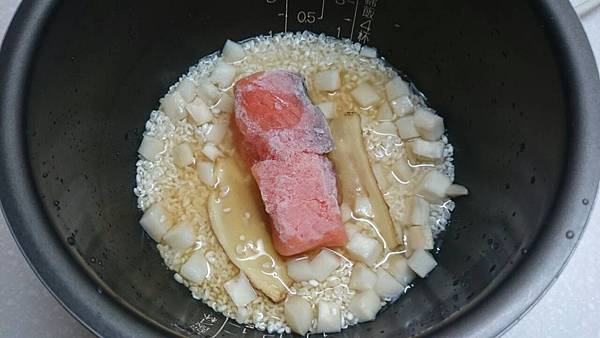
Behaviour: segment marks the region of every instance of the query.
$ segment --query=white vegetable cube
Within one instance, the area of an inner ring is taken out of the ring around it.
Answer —
[[[186,102],[178,92],[176,91],[166,95],[161,101],[161,105],[160,109],[173,121],[177,121],[183,119],[186,114],[185,108]]]
[[[383,102],[379,107],[377,118],[380,121],[392,121],[394,118],[394,114],[391,107],[390,106],[387,102]]]
[[[194,283],[199,284],[207,277],[210,271],[210,267],[209,263],[205,258],[203,253],[197,250],[182,266],[179,272],[184,278]]]
[[[330,92],[335,91],[340,88],[341,84],[340,73],[339,75],[339,70],[336,69],[332,70],[324,71],[314,74],[314,84],[315,88],[319,91],[328,91]]]
[[[237,71],[236,67],[232,65],[226,63],[219,60],[215,64],[215,66],[212,73],[211,72],[210,80],[218,86],[218,87],[223,89],[231,86],[235,78]]]
[[[179,83],[177,87],[177,91],[181,96],[184,100],[186,102],[192,102],[196,96],[197,95],[196,90],[196,86],[194,82],[190,79],[188,78],[183,78]]]
[[[386,173],[381,165],[377,164],[373,164],[372,166],[372,170],[379,187],[382,191],[386,191],[389,186],[389,181],[388,181]]]
[[[221,93],[217,87],[216,87],[210,82],[206,80],[202,80],[198,85],[198,94],[202,99],[203,101],[209,105],[213,105],[220,99]]]
[[[446,197],[446,190],[450,187],[451,183],[450,178],[443,173],[437,170],[430,170],[424,177],[420,183],[418,187],[416,192],[428,201],[432,203],[435,203],[440,201]]]
[[[331,101],[327,101],[319,104],[317,104],[317,106],[321,111],[327,120],[328,119],[333,119],[336,115],[336,106],[335,102]]]
[[[163,236],[162,241],[173,249],[177,251],[184,251],[194,245],[196,241],[196,234],[193,225],[187,222],[182,222],[174,226]]]
[[[421,158],[431,160],[438,160],[442,159],[443,155],[444,144],[440,141],[428,141],[418,138],[411,142],[411,150],[413,154]]]
[[[318,255],[314,257],[310,263],[313,271],[314,279],[321,282],[325,280],[331,273],[337,269],[340,263],[339,257],[330,250],[326,249],[322,249]]]
[[[146,210],[140,220],[140,223],[143,228],[154,241],[160,242],[163,237],[172,226],[173,222],[163,209],[159,203],[155,203]]]
[[[412,226],[407,229],[406,234],[407,239],[407,243],[411,248],[413,250],[418,250],[420,249],[429,250],[433,249],[434,245],[433,235],[431,230],[429,226]]]
[[[394,163],[392,170],[395,176],[401,180],[405,182],[409,182],[412,177],[414,172],[413,168],[409,165],[407,160],[403,158],[401,158]]]
[[[450,197],[455,197],[464,196],[469,194],[469,192],[467,188],[461,185],[455,184],[451,184],[446,191],[446,195]]]
[[[362,46],[359,54],[362,56],[370,58],[376,58],[377,56],[377,50],[374,48],[366,46]]]
[[[359,322],[364,322],[374,320],[379,310],[381,309],[382,305],[380,298],[376,292],[372,290],[367,290],[361,292],[354,295],[350,302],[349,306],[349,310],[355,315]]]
[[[317,326],[316,333],[326,333],[341,332],[341,312],[338,304],[331,302],[323,301],[318,302],[318,313]]]
[[[354,208],[354,212],[357,216],[362,217],[372,218],[374,217],[372,205],[367,197],[363,195],[357,195],[355,199]]]
[[[415,126],[414,120],[414,116],[407,116],[399,118],[396,122],[396,126],[398,130],[398,134],[403,140],[415,138],[419,136],[419,134]]]
[[[205,184],[210,187],[213,187],[216,183],[216,178],[214,174],[214,163],[210,162],[202,161],[197,164],[197,169],[200,180]]]
[[[404,291],[405,286],[398,282],[393,276],[383,269],[379,269],[377,272],[377,280],[375,284],[374,290],[380,297],[388,299],[392,299],[397,297],[401,295]]]
[[[393,100],[402,96],[406,96],[410,94],[410,90],[408,84],[398,76],[396,76],[385,85],[386,93],[388,100]]]
[[[227,93],[223,93],[213,108],[216,113],[228,113],[233,112],[234,108],[234,101],[232,97],[228,94]]]
[[[344,224],[345,230],[345,231],[348,238],[351,239],[354,235],[355,234],[360,232],[360,227],[354,223],[348,222]]]
[[[391,255],[388,260],[388,268],[386,269],[400,284],[404,285],[408,285],[414,280],[415,274],[412,269],[408,265],[408,260],[404,257],[400,255]]]
[[[405,225],[427,225],[429,221],[430,213],[430,204],[424,199],[418,196],[411,196],[405,200],[405,212],[403,221]]]
[[[238,275],[224,284],[225,289],[236,306],[240,307],[248,304],[254,300],[257,296],[255,291],[252,287],[250,283],[244,273],[240,272]]]
[[[346,222],[352,219],[352,211],[350,207],[347,203],[346,204],[345,202],[340,205],[340,211],[343,223],[344,222]]]
[[[374,129],[375,132],[382,135],[392,135],[396,136],[397,134],[396,130],[397,130],[396,126],[392,122],[388,121],[383,121],[378,123]]]
[[[313,317],[313,311],[310,303],[300,296],[296,296],[290,295],[285,302],[284,307],[284,314],[287,323],[294,332],[301,335],[304,335],[311,329]]]
[[[211,126],[206,135],[205,140],[206,142],[210,142],[214,144],[219,144],[222,142],[226,135],[229,128],[228,124],[219,122],[220,123],[215,123]]]
[[[143,138],[139,148],[138,149],[138,153],[146,159],[149,160],[154,161],[158,159],[158,155],[164,150],[164,143],[160,140],[150,136],[145,135]]]
[[[240,61],[245,58],[246,54],[242,46],[238,43],[234,42],[230,40],[227,40],[223,48],[222,53],[222,58],[225,62],[232,63]]]
[[[350,92],[352,96],[361,107],[369,107],[378,102],[380,98],[375,89],[368,83],[362,83]]]
[[[212,121],[213,115],[208,105],[199,97],[198,97],[191,102],[187,104],[185,108],[188,113],[194,122],[199,125]]]
[[[383,249],[381,245],[377,240],[359,233],[355,233],[346,245],[346,249],[353,258],[362,262],[370,266],[374,265],[377,261],[382,253]]]
[[[415,126],[419,133],[422,138],[431,141],[435,141],[440,139],[443,134],[444,130],[444,125],[443,118],[437,115],[428,109],[424,108],[418,108],[414,114],[415,122]]]
[[[173,148],[173,157],[174,161],[177,166],[182,168],[190,165],[194,163],[195,161],[192,150],[189,144],[183,143],[178,145]]]
[[[220,151],[214,144],[210,143],[206,143],[202,149],[202,153],[209,159],[213,161],[217,159],[217,158],[223,154]]]
[[[287,260],[287,272],[290,277],[296,281],[306,281],[310,280],[315,279],[315,275],[312,267],[308,258],[301,258],[299,259]]]
[[[433,270],[437,265],[437,263],[433,257],[430,253],[424,250],[415,250],[411,256],[408,260],[408,264],[411,269],[418,275],[423,278]]]
[[[377,280],[377,274],[364,264],[358,263],[353,267],[349,284],[350,288],[355,290],[362,291],[371,289],[374,287]]]
[[[390,105],[393,111],[397,116],[401,117],[412,113],[414,109],[414,106],[410,97],[406,96],[402,96],[390,101]]]
[[[237,307],[237,312],[235,316],[235,320],[240,324],[245,324],[252,314],[252,310],[245,306],[246,307]]]

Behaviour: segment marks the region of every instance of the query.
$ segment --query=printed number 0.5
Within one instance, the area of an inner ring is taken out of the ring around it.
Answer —
[[[316,12],[314,11],[299,11],[297,15],[297,21],[300,23],[306,23],[310,24],[315,23],[316,19]]]

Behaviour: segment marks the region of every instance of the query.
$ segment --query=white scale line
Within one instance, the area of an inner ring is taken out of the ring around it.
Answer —
[[[321,13],[320,17],[318,19],[320,20],[324,18],[324,14],[325,0],[322,0],[322,4]]]
[[[360,0],[356,0],[355,5],[354,15],[352,20],[352,24],[351,33],[349,39],[352,40],[353,36],[353,35],[355,24],[357,12],[359,1]]]
[[[284,32],[286,32],[287,34],[288,24],[288,1],[290,0],[286,0],[285,3],[285,15],[284,28]]]

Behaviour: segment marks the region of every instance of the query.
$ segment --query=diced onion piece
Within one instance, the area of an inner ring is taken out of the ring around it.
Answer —
[[[174,226],[163,236],[162,241],[173,249],[181,252],[191,247],[195,244],[196,238],[196,234],[193,225],[187,222],[182,222]]]
[[[312,267],[308,258],[303,258],[299,259],[287,260],[287,271],[289,276],[297,282],[302,281],[306,281],[311,280],[316,278],[313,272]]]
[[[405,211],[403,219],[404,224],[409,226],[416,225],[427,225],[429,220],[430,214],[430,204],[424,199],[418,196],[411,196],[405,200]]]
[[[196,90],[196,86],[194,82],[190,79],[188,78],[183,78],[179,83],[177,87],[177,91],[185,101],[186,102],[192,102],[196,96],[197,95]]]
[[[210,266],[208,262],[205,258],[203,253],[197,250],[182,266],[179,273],[186,279],[199,285],[208,275],[210,271]]]
[[[411,256],[408,260],[408,264],[411,269],[418,275],[423,278],[437,266],[437,263],[433,257],[429,252],[422,250],[415,250]]]
[[[214,123],[209,130],[206,135],[205,141],[210,142],[214,144],[218,144],[221,143],[229,129],[229,127],[227,123]]]
[[[394,118],[394,114],[389,104],[389,103],[384,101],[379,107],[378,113],[377,117],[378,121],[392,121]]]
[[[318,255],[314,257],[310,264],[312,268],[314,276],[314,279],[321,282],[325,280],[331,273],[337,269],[340,263],[338,256],[331,251],[327,249],[322,249]]]
[[[218,101],[214,106],[213,109],[214,109],[216,113],[229,113],[233,112],[234,108],[234,101],[232,97],[228,94],[224,92]]]
[[[374,216],[372,206],[367,196],[362,195],[358,195],[355,199],[354,210],[355,214],[362,217],[373,218]]]
[[[158,155],[164,150],[164,144],[162,141],[150,136],[145,135],[143,138],[139,148],[138,149],[138,153],[146,159],[149,160],[154,161],[158,159]]]
[[[452,184],[447,188],[446,193],[446,195],[450,197],[455,197],[464,196],[469,194],[469,192],[467,188],[461,185],[457,184]]]
[[[341,84],[340,73],[339,75],[339,70],[335,69],[334,70],[330,70],[319,72],[314,75],[314,84],[315,88],[319,91],[328,91],[330,92],[335,91],[340,88]]]
[[[349,284],[350,288],[355,290],[362,291],[371,289],[374,287],[377,280],[377,274],[364,264],[358,263],[353,267]]]
[[[376,58],[377,56],[377,50],[374,48],[366,46],[362,46],[359,54],[362,56],[364,56],[370,58]]]
[[[429,250],[433,249],[434,245],[433,235],[429,226],[413,226],[408,228],[406,232],[407,242],[408,246],[413,250],[417,250],[421,249],[425,250]]]
[[[424,108],[418,108],[415,113],[414,118],[415,126],[421,137],[426,140],[432,141],[436,141],[440,139],[443,134],[444,130],[444,125],[443,118],[437,115],[428,109]]]
[[[357,318],[359,323],[374,320],[379,310],[381,309],[382,305],[380,298],[376,292],[372,290],[368,290],[355,294],[351,300],[349,305],[349,309]]]
[[[335,102],[331,101],[328,101],[317,104],[317,106],[321,111],[325,117],[327,119],[331,119],[335,118],[336,114],[336,106]]]
[[[245,324],[252,314],[252,310],[251,310],[246,306],[242,307],[237,307],[237,312],[235,318],[236,322],[240,324]]]
[[[200,180],[205,184],[210,187],[213,187],[216,183],[216,178],[214,174],[214,163],[210,162],[202,161],[197,164],[197,169]]]
[[[420,158],[436,161],[442,159],[443,155],[444,144],[440,141],[427,141],[419,138],[414,140],[411,144],[411,150],[413,154]]]
[[[394,123],[387,121],[382,121],[384,122],[379,122],[374,129],[374,132],[378,134],[385,135],[391,135],[396,136],[397,134],[396,129],[397,129]]]
[[[173,121],[178,121],[184,118],[186,114],[185,107],[186,102],[178,92],[176,91],[166,95],[161,101],[161,105],[160,109]]]
[[[233,63],[242,60],[246,55],[246,54],[242,46],[238,43],[234,42],[230,40],[227,40],[223,48],[222,54],[222,58],[224,62]]]
[[[348,222],[346,223],[345,224],[345,231],[347,235],[347,236],[350,240],[354,235],[355,234],[360,232],[360,227],[354,223]]]
[[[388,100],[393,100],[402,96],[406,96],[410,94],[409,85],[398,76],[396,76],[385,85],[386,93]]]
[[[206,143],[202,149],[202,153],[209,159],[213,161],[217,159],[217,158],[223,154],[221,152],[214,144],[210,143]]]
[[[414,106],[410,97],[406,96],[402,96],[390,101],[390,105],[393,111],[397,116],[401,117],[412,113],[414,109]]]
[[[353,258],[366,264],[370,266],[374,265],[377,261],[381,254],[383,250],[382,246],[377,240],[359,233],[355,233],[350,240],[346,245],[346,249]]]
[[[352,211],[350,207],[347,203],[346,204],[345,202],[340,205],[340,211],[343,223],[344,222],[346,222],[352,219]]]
[[[320,301],[318,304],[318,313],[317,326],[316,333],[326,333],[341,332],[341,312],[338,304],[331,302],[324,301]]]
[[[431,203],[435,203],[440,201],[446,197],[446,192],[451,184],[450,178],[448,176],[437,170],[431,170],[425,175],[417,189],[417,193]]]
[[[203,100],[203,101],[209,105],[213,105],[221,98],[221,93],[217,87],[216,87],[210,82],[206,80],[202,80],[198,85],[198,94]]]
[[[173,157],[174,161],[177,166],[182,168],[190,165],[194,163],[195,161],[191,147],[187,143],[183,143],[174,147],[173,152]]]
[[[213,115],[208,105],[199,97],[198,97],[186,105],[186,109],[189,114],[194,122],[199,125],[212,121]]]
[[[375,89],[368,83],[362,83],[352,90],[351,94],[356,101],[358,102],[361,107],[369,107],[378,102],[380,98]]]
[[[403,293],[405,286],[398,282],[393,276],[383,269],[379,269],[377,272],[377,280],[375,284],[374,290],[379,296],[383,298],[392,299],[397,297]]]
[[[388,260],[388,268],[386,269],[400,284],[404,285],[408,285],[414,280],[415,274],[412,269],[408,265],[408,260],[404,257],[400,255],[391,255]]]
[[[384,170],[380,164],[373,164],[372,167],[373,173],[375,177],[379,187],[382,191],[386,191],[389,186],[389,183],[386,176],[387,176]]]
[[[398,130],[398,134],[403,140],[415,138],[419,136],[419,134],[415,126],[414,121],[414,116],[406,116],[400,118],[396,121],[396,125]]]
[[[236,67],[226,63],[219,60],[215,64],[213,71],[210,76],[210,80],[214,83],[220,88],[224,89],[225,88],[229,88],[232,84],[235,78],[237,71]]]
[[[310,329],[312,325],[313,315],[313,311],[310,303],[303,298],[304,297],[289,295],[284,304],[284,311],[286,322],[294,332],[300,335],[305,335]]]
[[[405,182],[409,182],[413,175],[413,169],[408,163],[406,159],[402,158],[396,161],[393,166],[392,170],[396,177]]]
[[[255,291],[252,287],[246,276],[242,271],[238,275],[224,284],[225,289],[234,303],[238,307],[247,305],[254,300],[257,296]]]
[[[143,228],[154,241],[160,242],[163,237],[172,226],[173,222],[163,209],[158,203],[155,203],[145,211],[141,219],[140,218],[140,223]]]

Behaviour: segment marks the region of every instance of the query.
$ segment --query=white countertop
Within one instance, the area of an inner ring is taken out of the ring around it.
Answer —
[[[596,263],[598,252],[596,238],[600,238],[600,204],[597,198],[589,224],[574,254],[564,271],[540,302],[503,336],[507,338],[528,337],[600,337],[600,265]],[[61,306],[49,293],[33,273],[18,249],[2,217],[0,218],[0,337],[93,337],[90,333],[65,311]],[[595,52],[597,62],[600,66],[600,7],[583,14],[582,21]],[[0,0],[0,41],[3,36],[13,14],[20,0]],[[571,0],[571,4],[578,5],[586,0]]]

